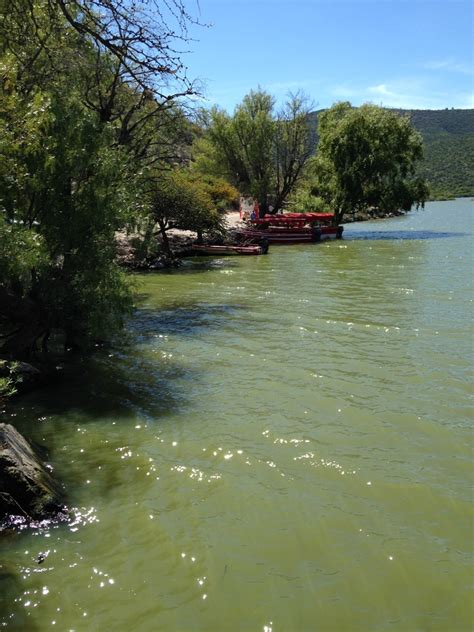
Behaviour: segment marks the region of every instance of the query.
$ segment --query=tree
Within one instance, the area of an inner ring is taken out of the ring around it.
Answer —
[[[301,95],[290,95],[289,100],[279,112],[275,113],[275,101],[272,96],[261,90],[249,92],[231,117],[225,112],[216,108],[211,111],[206,134],[199,147],[205,154],[204,158],[198,155],[197,160],[213,172],[228,178],[242,193],[249,194],[258,200],[262,214],[266,214],[271,200],[275,213],[279,210],[302,176],[307,161],[311,154],[309,129],[307,123],[308,106],[305,98]]]
[[[0,0],[0,248],[0,353],[21,358],[46,347],[50,332],[60,332],[67,347],[82,347],[111,334],[120,325],[132,302],[128,284],[115,263],[115,233],[130,221],[130,213],[140,211],[151,171],[182,160],[182,143],[176,141],[188,135],[184,113],[177,100],[193,91],[173,43],[186,41],[186,24],[190,19],[180,0],[171,0],[162,7],[154,0],[133,3],[128,0]]]
[[[69,75],[82,86],[79,92],[81,101],[86,108],[96,113],[103,124],[114,123],[117,144],[127,146],[128,151],[143,163],[169,158],[178,143],[168,132],[173,128],[175,118],[182,118],[182,108],[177,108],[177,102],[183,97],[196,94],[196,85],[189,80],[178,49],[188,41],[187,25],[197,23],[187,10],[182,0],[170,0],[164,3],[153,0],[134,2],[126,0],[40,0],[33,2],[22,0],[0,0],[0,50],[8,51],[13,57],[28,90],[54,83],[55,79],[64,84],[64,79]]]
[[[274,198],[275,212],[280,209],[289,196],[295,189],[304,174],[305,168],[312,153],[311,140],[308,125],[308,119],[309,107],[305,98],[300,93],[292,96],[284,106],[277,118],[275,130],[275,156],[276,182]]]
[[[335,214],[335,223],[340,223],[346,213],[353,213],[375,208],[386,214],[401,209],[407,211],[414,205],[423,206],[428,194],[427,186],[423,179],[415,175],[417,164],[423,157],[423,146],[421,136],[411,125],[409,119],[377,106],[368,104],[354,109],[350,103],[337,103],[333,107],[319,115],[319,141],[315,166],[316,178],[312,188],[314,194],[324,198]]]
[[[121,323],[124,308],[129,304],[130,296],[121,273],[115,265],[115,230],[125,223],[128,192],[120,181],[126,161],[123,152],[112,147],[113,130],[103,126],[94,114],[84,109],[72,85],[65,91],[57,91],[49,85],[25,95],[22,79],[18,77],[18,68],[6,57],[1,60],[8,79],[7,86],[0,94],[0,119],[3,131],[0,144],[0,238],[8,257],[0,257],[0,324],[2,331],[2,354],[20,357],[31,355],[41,344],[44,348],[52,329],[64,333],[66,346],[79,346],[95,338],[102,338]]]
[[[169,256],[172,254],[167,232],[171,229],[176,228],[194,231],[200,236],[207,231],[218,231],[223,229],[223,214],[219,211],[218,206],[211,196],[212,189],[207,185],[193,178],[188,174],[182,171],[174,171],[161,176],[150,196],[149,215],[153,223],[157,225],[158,231],[162,238],[164,252]]]
[[[193,86],[187,77],[179,46],[185,45],[188,40],[188,25],[198,23],[186,8],[183,0],[170,0],[163,2],[156,0],[134,1],[124,0],[27,0],[0,0],[1,15],[0,34],[3,45],[13,52],[18,61],[31,75],[34,69],[42,66],[41,57],[54,51],[62,38],[85,42],[94,53],[93,65],[103,74],[105,67],[94,62],[107,56],[111,61],[111,67],[121,73],[121,81],[132,86],[136,85],[152,94],[159,100],[168,100],[175,97],[169,87],[181,85],[181,93],[188,94],[193,92]],[[55,71],[64,66],[61,59],[53,56],[50,60],[56,64]],[[116,78],[111,73],[111,94],[117,86]],[[33,47],[26,51],[22,48],[26,42],[33,42]],[[103,106],[108,100],[100,99]]]

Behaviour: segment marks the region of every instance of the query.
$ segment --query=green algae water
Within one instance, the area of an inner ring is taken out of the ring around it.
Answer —
[[[473,201],[429,203],[426,209],[402,218],[347,226],[343,242],[271,248],[268,257],[188,260],[182,270],[139,276],[140,306],[119,343],[83,365],[57,385],[18,400],[3,418],[49,449],[56,476],[65,482],[74,516],[70,525],[0,538],[0,628],[10,630],[141,631],[382,631],[471,630],[472,540],[473,535],[471,450],[472,288]]]

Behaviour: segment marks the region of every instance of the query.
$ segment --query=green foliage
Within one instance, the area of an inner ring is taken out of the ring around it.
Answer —
[[[223,178],[210,175],[202,175],[194,170],[187,172],[187,178],[197,186],[207,193],[211,199],[214,207],[219,213],[223,213],[227,211],[231,208],[238,209],[240,196],[238,190]]]
[[[11,397],[17,392],[15,387],[14,380],[9,377],[0,377],[0,411],[7,399]]]
[[[0,297],[0,354],[26,356],[45,348],[50,332],[60,333],[69,347],[85,347],[95,339],[109,337],[120,325],[131,305],[130,286],[116,265],[116,231],[137,223],[143,216],[150,183],[163,167],[186,162],[186,145],[190,139],[190,126],[176,98],[194,92],[171,45],[176,38],[186,41],[186,25],[191,19],[180,0],[170,0],[159,12],[141,2],[131,7],[129,1],[37,0],[0,0]],[[199,216],[209,199],[199,190],[193,196]]]
[[[175,171],[164,176],[157,184],[152,196],[152,212],[157,221],[164,218],[175,228],[194,230],[204,228],[209,218],[215,211],[211,197],[198,183],[189,179],[186,175],[179,171]]]
[[[339,103],[319,116],[319,143],[315,166],[315,179],[312,192],[323,197],[335,212],[335,220],[340,223],[345,213],[358,212],[376,208],[386,214],[400,209],[409,210],[414,204],[422,206],[429,192],[423,179],[415,175],[416,166],[423,156],[422,137],[413,129],[408,119],[373,105],[365,105],[355,110],[349,103]]]
[[[149,215],[157,225],[162,237],[164,250],[167,254],[171,254],[167,231],[173,228],[195,231],[200,235],[204,232],[217,232],[223,229],[222,215],[219,211],[211,192],[222,194],[223,190],[211,186],[210,182],[203,182],[194,175],[182,170],[175,170],[164,175],[156,182],[150,198]]]
[[[292,212],[321,213],[325,213],[332,212],[328,205],[327,201],[320,197],[312,194],[311,191],[306,188],[300,188],[290,199],[288,205]]]
[[[466,196],[474,196],[474,131],[463,135],[453,135],[443,134],[425,141],[425,159],[417,171],[429,182],[431,199],[436,199]]]
[[[133,250],[133,256],[135,261],[140,262],[144,262],[155,259],[161,254],[161,244],[156,240],[155,227],[156,222],[150,217],[145,217],[134,226],[135,234],[129,238],[129,242]]]
[[[309,132],[306,119],[307,113],[306,100],[300,95],[292,95],[280,113],[275,113],[275,102],[273,97],[262,90],[250,92],[237,107],[232,117],[222,110],[215,108],[210,112],[206,135],[197,142],[195,149],[196,168],[207,174],[223,176],[235,185],[241,193],[252,196],[258,200],[263,213],[267,210],[270,198],[276,211],[280,208],[303,175],[306,162],[310,155]]]
[[[468,109],[462,110],[450,109],[442,110],[389,110],[395,113],[409,118],[414,128],[422,135],[424,146],[424,160],[419,162],[415,172],[428,182],[430,190],[430,199],[445,199],[460,196],[474,196],[474,109]],[[318,139],[316,130],[318,118],[323,112],[312,112],[309,116],[309,123],[313,140],[313,146],[316,147]]]
[[[6,403],[6,400],[11,397],[16,393],[16,389],[14,385],[12,380],[9,378],[0,377],[0,412]]]
[[[17,393],[17,386],[19,386],[22,380],[18,373],[18,362],[12,362],[8,363],[4,360],[0,360],[0,411],[8,399]]]
[[[178,38],[186,41],[186,24],[192,20],[180,0],[170,0],[159,12],[142,2],[131,7],[128,0],[67,0],[34,0],[0,0],[0,352],[6,355],[28,355],[45,348],[50,333],[60,333],[68,346],[85,347],[95,339],[109,337],[120,325],[131,305],[130,285],[116,265],[116,232],[142,219],[151,182],[162,167],[186,162],[191,127],[176,99],[193,92],[171,43]],[[191,196],[197,212],[186,220],[181,203],[179,222],[207,226],[211,201],[209,194],[195,186]]]
[[[0,406],[3,399],[7,398],[14,394],[15,390],[13,385],[11,379],[7,378],[0,378]]]
[[[42,236],[20,224],[8,222],[4,212],[0,212],[0,279],[10,279],[10,283],[20,284],[24,286],[29,283],[32,268],[39,271],[45,268],[48,261],[48,257]]]
[[[445,134],[452,136],[463,136],[474,132],[474,109],[446,109],[440,110],[406,110],[398,109],[394,111],[400,115],[409,117],[413,126],[420,132],[425,140],[438,138],[440,135]]]
[[[114,231],[124,224],[127,194],[122,179],[126,168],[122,150],[113,147],[114,136],[111,126],[103,125],[95,114],[82,105],[77,89],[62,90],[57,77],[52,84],[25,94],[24,79],[20,80],[11,61],[5,57],[3,67],[9,66],[10,86],[0,94],[0,113],[4,131],[0,151],[4,158],[0,172],[0,241],[8,247],[9,259],[0,256],[0,285],[8,295],[33,300],[42,321],[35,330],[35,337],[55,328],[63,329],[70,344],[79,345],[98,337],[103,337],[120,324],[123,310],[129,301],[123,277],[115,267]],[[2,313],[5,328],[15,320],[15,314]]]
[[[412,124],[422,135],[424,143],[424,159],[417,168],[417,173],[428,181],[431,199],[443,199],[461,196],[474,196],[474,109],[444,109],[442,110],[396,110],[400,114],[409,117]]]

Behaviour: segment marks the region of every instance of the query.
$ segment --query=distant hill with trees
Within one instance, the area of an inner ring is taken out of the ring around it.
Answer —
[[[430,186],[430,199],[439,199],[466,196],[474,196],[474,109],[414,110],[394,109],[398,114],[410,116],[412,124],[422,135],[425,148],[425,159],[419,169],[420,174],[426,178]],[[317,142],[317,118],[320,111],[310,113],[310,123],[315,145]]]

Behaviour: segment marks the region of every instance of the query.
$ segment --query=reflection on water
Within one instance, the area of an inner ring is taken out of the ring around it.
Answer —
[[[68,372],[60,384],[19,400],[5,418],[50,450],[56,473],[65,483],[75,515],[71,525],[0,539],[0,625],[18,630],[270,630],[469,630],[472,626],[468,596],[472,529],[470,448],[472,343],[469,314],[472,303],[472,208],[468,201],[432,204],[409,217],[347,226],[343,242],[274,248],[267,257],[191,261],[173,273],[141,275],[142,301],[121,343]]]

